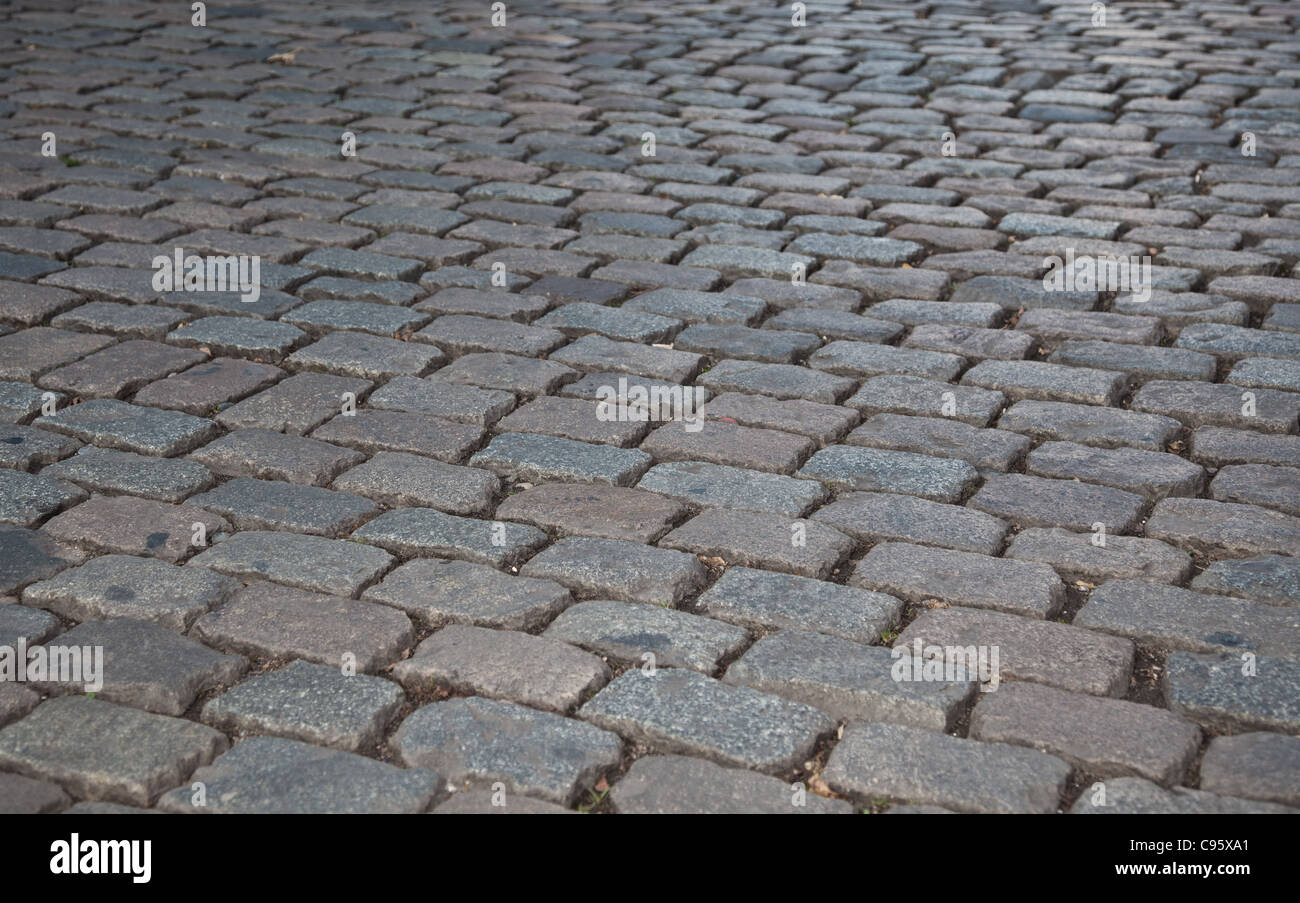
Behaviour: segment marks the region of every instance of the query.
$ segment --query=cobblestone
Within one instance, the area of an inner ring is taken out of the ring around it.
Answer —
[[[62,686],[0,687],[0,738],[31,723],[43,764],[0,762],[0,795],[26,811],[193,811],[191,782],[206,779],[215,811],[605,812],[1266,811],[1300,805],[1291,786],[1300,547],[1300,155],[1295,45],[1284,5],[1191,2],[1109,10],[1105,28],[1071,3],[814,4],[803,10],[628,3],[512,6],[501,29],[460,8],[416,14],[396,3],[212,7],[206,29],[149,5],[82,4],[73,10],[18,0],[0,9],[0,32],[10,38],[0,113],[0,634],[104,638],[115,662],[91,731]],[[912,641],[1003,649],[998,693],[894,681],[880,672]],[[466,683],[392,680],[448,632],[482,638]],[[551,652],[601,673],[583,692],[522,697],[564,673]],[[622,382],[694,402],[647,412],[608,401]],[[225,700],[237,708],[205,742],[179,741]],[[165,286],[159,268],[177,252],[202,264]],[[1111,806],[1095,805],[1088,783],[1104,773]],[[1247,654],[1266,679],[1236,678]],[[221,670],[243,655],[253,677]],[[1205,733],[1189,759],[1187,723]]]

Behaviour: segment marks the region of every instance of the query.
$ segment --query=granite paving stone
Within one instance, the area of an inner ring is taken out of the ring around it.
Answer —
[[[241,589],[227,604],[197,619],[190,635],[214,648],[243,655],[270,658],[289,656],[342,669],[349,667],[356,672],[371,672],[387,667],[402,657],[414,644],[414,634],[408,616],[390,607],[346,598],[259,582]]]
[[[237,477],[191,499],[193,503],[224,517],[238,530],[283,530],[329,537],[337,537],[349,532],[365,520],[379,512],[380,508],[368,499],[351,493],[333,491],[314,486],[293,484],[280,481]]]
[[[1119,698],[1128,692],[1135,656],[1135,647],[1132,641],[1049,620],[1038,620],[1001,612],[954,606],[925,610],[899,634],[893,645],[907,653],[919,641],[922,648],[931,645],[965,648],[997,647],[1001,680],[1028,681],[1075,692]]]
[[[512,807],[511,795],[518,794],[521,800],[535,797],[562,805],[571,805],[606,772],[615,769],[622,757],[622,741],[613,733],[585,723],[507,701],[474,697],[436,702],[415,712],[403,722],[392,742],[401,761],[408,766],[433,770],[462,793],[471,788],[504,789],[507,809]]]
[[[280,480],[308,486],[325,486],[342,471],[363,461],[365,455],[321,441],[264,429],[251,428],[235,430],[190,453],[188,457],[216,474],[228,477],[250,477],[262,480]]]
[[[983,741],[1024,746],[1060,757],[1099,779],[1137,775],[1167,786],[1181,782],[1199,748],[1202,733],[1196,725],[1164,710],[1124,700],[1085,696],[1033,683],[1012,682],[981,699],[971,715],[970,737]]]
[[[672,755],[652,755],[638,759],[613,788],[609,797],[615,812],[633,814],[846,814],[854,811],[846,802],[812,794],[798,795],[792,786],[783,781],[740,768],[726,768],[702,759]]]
[[[696,556],[673,550],[651,547],[628,541],[591,537],[566,537],[554,543],[528,561],[520,570],[520,576],[552,580],[567,587],[580,598],[600,598],[677,607],[682,600],[702,588],[708,579],[708,571]]]
[[[798,630],[782,630],[759,640],[727,669],[724,682],[775,694],[811,705],[841,720],[897,723],[937,731],[950,731],[976,691],[973,681],[899,681],[893,675],[896,657],[883,647],[864,646],[829,635]]]
[[[64,617],[79,620],[126,618],[157,623],[177,631],[186,631],[196,618],[229,599],[240,587],[238,581],[203,568],[180,567],[155,559],[126,555],[109,554],[97,557],[45,579],[30,584],[23,592],[24,604],[48,610]]]
[[[937,805],[963,812],[1009,813],[1052,812],[1057,808],[1072,770],[1070,765],[1053,755],[1000,743],[983,743],[895,724],[852,724],[832,753],[822,776],[833,790],[858,798],[884,798]]]
[[[511,631],[490,629],[462,624],[450,624],[420,643],[413,656],[393,667],[392,676],[411,691],[437,686],[458,693],[502,699],[561,714],[572,710],[609,681],[610,670],[600,658],[555,639]]]
[[[164,795],[157,803],[161,811],[175,813],[207,812],[222,814],[276,813],[285,814],[406,814],[423,812],[442,795],[439,775],[423,769],[405,769],[339,750],[327,749],[280,737],[255,737],[238,744],[219,758],[194,772],[193,779],[205,785],[205,805],[196,807],[191,789],[186,785]]]
[[[413,560],[393,570],[382,581],[366,590],[361,598],[399,608],[422,623],[438,625],[456,623],[529,632],[543,626],[573,602],[569,590],[554,581],[506,574],[489,566],[465,561],[429,558]]]
[[[1095,590],[1072,622],[1078,626],[1128,637],[1141,644],[1171,650],[1209,653],[1218,652],[1253,652],[1262,655],[1295,656],[1300,625],[1288,608],[1138,581],[1120,579],[1106,582]]]
[[[191,559],[189,566],[203,567],[248,581],[267,580],[305,589],[354,597],[362,589],[391,567],[394,560],[387,552],[356,543],[303,534],[268,531],[241,531],[219,542]],[[311,568],[303,568],[304,561],[311,561]]]
[[[707,508],[703,512],[675,529],[659,540],[659,546],[685,551],[712,558],[720,558],[728,564],[762,568],[825,580],[829,578],[854,549],[854,541],[831,526],[817,522],[777,518],[755,512],[737,511],[725,508]]]
[[[1065,601],[1065,587],[1055,572],[1046,564],[997,558],[961,551],[932,548],[897,542],[876,544],[858,564],[849,580],[850,585],[889,594],[917,605],[931,599],[951,604],[1009,612],[1039,618],[1052,618],[1060,611]]]
[[[269,734],[355,753],[378,743],[387,727],[397,715],[405,699],[403,691],[390,681],[364,674],[345,675],[339,668],[297,660],[278,670],[253,676],[204,703],[201,717],[204,722],[221,730],[251,734]]]
[[[718,581],[698,598],[698,610],[703,614],[753,630],[784,629],[807,629],[864,644],[875,643],[898,622],[902,609],[902,602],[892,596],[859,588],[825,583],[802,577],[739,566],[729,568]]]
[[[90,620],[62,634],[58,641],[61,645],[102,648],[102,686],[94,691],[97,698],[165,715],[182,716],[200,693],[236,681],[246,669],[246,661],[241,657],[216,652],[155,622],[121,618],[101,621]],[[47,681],[36,686],[44,692],[81,694],[85,684]]]
[[[810,706],[744,687],[730,686],[687,669],[669,668],[651,674],[635,669],[620,675],[578,711],[579,718],[650,747],[652,751],[697,756],[721,765],[743,767],[766,773],[782,773],[805,759],[817,741],[835,729],[834,720]]]
[[[1162,679],[1163,694],[1170,710],[1219,732],[1273,731],[1300,736],[1300,709],[1297,705],[1296,683],[1300,676],[1300,665],[1293,659],[1270,658],[1264,655],[1246,663],[1240,653],[1201,654],[1179,651],[1170,655]]]
[[[224,697],[240,704],[202,758],[160,737],[86,754],[68,778],[0,763],[0,795],[24,811],[194,812],[191,772],[208,764],[210,812],[1239,812],[1295,811],[1291,666],[1300,652],[1300,148],[1297,46],[1287,5],[1224,0],[1128,7],[987,0],[931,5],[859,0],[775,10],[752,4],[512,4],[503,28],[461,8],[416,14],[394,0],[299,10],[280,2],[216,9],[203,29],[154,4],[10,2],[0,13],[12,49],[0,67],[0,448],[0,624],[13,636],[141,634],[109,696],[189,731]],[[880,677],[917,652],[907,641],[1003,649],[999,689]],[[466,682],[394,681],[417,647],[457,633],[479,638]],[[0,736],[32,721],[76,688],[0,686]],[[511,650],[540,645],[601,672],[585,691],[521,698],[565,670]],[[249,658],[250,678],[191,681],[222,655]],[[1188,657],[1242,656],[1192,681]],[[1232,675],[1247,664],[1283,678],[1245,683]]]
[[[197,767],[209,763],[229,746],[225,735],[203,725],[82,696],[48,699],[25,718],[0,730],[0,764],[22,775],[59,784],[78,798],[148,807],[165,791],[185,781]]]

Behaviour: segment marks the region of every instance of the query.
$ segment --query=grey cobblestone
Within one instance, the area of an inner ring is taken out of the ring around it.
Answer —
[[[488,811],[1264,811],[1295,803],[1288,761],[1300,546],[1300,152],[1296,52],[1286,7],[1235,0],[1087,10],[1072,4],[818,4],[787,10],[678,4],[512,5],[499,29],[463,8],[416,13],[396,2],[209,8],[206,29],[154,5],[13,3],[0,7],[0,33],[11,39],[0,73],[0,618],[15,635],[105,636],[122,673],[104,686],[121,716],[68,730],[40,713],[83,703],[0,686],[0,738],[31,721],[48,763],[0,766],[11,809],[191,811],[191,772],[251,733],[209,771],[216,811],[430,811]],[[1004,648],[1002,695],[978,693],[972,729],[963,705],[935,704],[873,747],[861,738],[884,702],[923,685],[876,682],[873,662],[913,640]],[[481,723],[443,696],[561,673],[542,657],[511,658],[515,639],[610,668],[617,737],[582,721],[596,684],[547,715],[503,702]],[[471,684],[416,685],[408,698],[386,671],[450,628],[487,638]],[[266,699],[206,746],[166,740],[189,721],[133,721],[141,708],[191,716],[244,688]],[[596,408],[620,383],[692,394],[693,409],[605,420]],[[1188,665],[1185,656],[1250,655],[1274,677],[1251,682]],[[687,689],[630,700],[646,654]],[[201,260],[203,281],[162,285],[156,259]],[[392,732],[443,711],[462,713],[401,750]],[[829,707],[829,724],[781,715],[784,693]],[[252,680],[212,673],[201,657],[251,655]],[[257,292],[209,278],[255,257]],[[1182,717],[1216,739],[1195,749],[1165,728]],[[1094,771],[1105,772],[1112,806],[1092,805]],[[1128,284],[1112,284],[1105,257],[1131,261]],[[360,685],[377,695],[352,713],[346,695]],[[1040,759],[992,737],[1059,752]],[[770,696],[727,683],[747,672]],[[78,760],[69,745],[110,738]],[[349,652],[371,676],[347,678]]]

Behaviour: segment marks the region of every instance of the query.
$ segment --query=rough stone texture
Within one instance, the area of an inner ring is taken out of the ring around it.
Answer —
[[[759,567],[826,580],[853,550],[854,542],[839,531],[820,523],[809,521],[789,521],[749,512],[740,512],[722,508],[710,508],[660,539],[660,546],[691,552],[704,556],[721,558],[729,564]]]
[[[0,633],[14,638],[115,629],[143,620],[135,699],[180,706],[192,687],[159,649],[230,616],[263,678],[317,657],[344,680],[344,645],[369,649],[379,674],[447,624],[563,641],[619,670],[655,664],[719,681],[741,659],[814,634],[772,685],[853,697],[848,663],[883,653],[902,622],[979,645],[1006,645],[1002,677],[1097,697],[1130,697],[1156,725],[1167,706],[1152,689],[1171,650],[1296,661],[1300,547],[1300,99],[1294,18],[1287,4],[1195,1],[1109,9],[1106,27],[1088,22],[1088,3],[810,3],[804,23],[777,4],[529,4],[497,29],[472,10],[386,1],[212,6],[208,28],[192,28],[171,4],[9,2],[0,13],[9,52],[0,69]],[[826,789],[818,774],[843,741],[829,735],[773,779],[688,756],[658,762],[682,787],[647,788],[645,810],[781,811]],[[559,804],[512,790],[504,808],[486,784],[458,792],[446,811],[616,811],[621,774],[653,751],[633,742],[622,760]],[[1266,810],[1276,802],[1197,791],[1194,765],[1174,788],[1113,776],[1115,810]],[[264,808],[291,808],[300,754],[275,746],[230,770],[229,787]],[[206,257],[202,281],[154,288],[155,257]],[[35,717],[38,694],[0,687],[0,732]],[[298,804],[319,809],[357,771],[348,757]],[[283,721],[286,738],[329,746],[309,730],[329,696]],[[622,383],[667,402],[642,419],[635,399],[602,418]],[[365,762],[395,755],[389,722],[355,748]],[[1238,716],[1260,703],[1229,683],[1214,703]],[[102,806],[65,786],[34,806]],[[888,811],[992,808],[993,778],[977,806],[906,803]],[[449,788],[443,773],[408,808],[427,812]],[[900,596],[845,584],[878,568]],[[257,298],[227,277],[257,259]],[[260,606],[230,600],[242,582],[263,582]],[[1102,762],[1128,749],[1117,738],[1090,750]],[[819,656],[831,639],[876,649]],[[403,716],[445,693],[420,686]],[[878,811],[889,803],[852,793],[850,809]],[[1085,766],[1064,797],[1087,799]],[[42,156],[45,130],[58,132],[58,156]],[[356,155],[339,153],[344,130],[357,134]]]
[[[898,636],[894,646],[906,650],[919,639],[921,644],[960,647],[998,646],[1000,672],[1003,678],[1035,682],[1076,692],[1115,697],[1127,693],[1136,649],[1131,641],[1052,621],[1040,621],[997,612],[958,607],[925,610]]]
[[[0,730],[0,766],[31,778],[58,783],[76,797],[148,807],[165,791],[185,781],[197,767],[208,763],[229,746],[226,737],[213,729],[184,720],[145,712],[80,695],[49,699],[20,721]]]
[[[270,734],[355,752],[376,744],[405,701],[403,691],[390,681],[362,674],[347,675],[339,668],[297,660],[280,670],[255,676],[207,702],[202,709],[202,721],[219,729],[254,734]]]
[[[1103,545],[1098,545],[1099,535],[1094,533],[1081,533],[1060,528],[1028,528],[1015,535],[1005,553],[1007,558],[1029,561],[1038,561],[1050,564],[1065,581],[1097,584],[1109,579],[1137,579],[1163,584],[1177,584],[1185,582],[1192,570],[1192,559],[1180,550],[1157,540],[1123,536],[1105,536]]]
[[[616,812],[632,814],[847,814],[854,810],[848,803],[811,794],[798,794],[792,786],[780,780],[741,769],[726,768],[700,759],[670,755],[651,755],[637,760],[611,791],[610,799]]]
[[[1170,789],[1137,777],[1115,778],[1105,782],[1105,801],[1094,801],[1095,794],[1087,790],[1069,810],[1073,814],[1165,814],[1170,815],[1193,814],[1294,814],[1294,810],[1271,804],[1224,797],[1211,793],[1181,787]]]
[[[857,565],[849,581],[851,585],[887,593],[917,604],[933,599],[950,604],[1003,611],[1040,618],[1053,618],[1065,603],[1065,587],[1051,567],[1045,564],[1002,559],[961,551],[931,548],[904,543],[888,542],[876,545]]]
[[[865,644],[874,643],[898,621],[902,607],[898,599],[885,594],[820,582],[806,578],[741,567],[732,567],[698,599],[699,610],[709,616],[755,630],[777,628],[808,629]]]
[[[453,624],[435,633],[419,645],[414,656],[393,668],[393,676],[411,691],[440,685],[455,692],[501,698],[560,713],[573,709],[607,682],[611,672],[600,659],[557,640],[509,631]]]
[[[241,591],[225,606],[198,619],[191,634],[211,646],[246,655],[270,658],[287,655],[340,668],[351,664],[359,672],[378,671],[400,658],[413,642],[414,634],[407,616],[386,606],[257,582]]]
[[[198,616],[221,604],[241,587],[238,581],[203,568],[177,566],[161,561],[129,555],[104,555],[58,574],[50,579],[31,584],[23,592],[23,603],[78,620],[124,617],[155,622],[178,631],[185,631]]]
[[[619,765],[623,746],[617,735],[585,723],[500,700],[472,697],[442,701],[422,708],[404,720],[392,743],[401,761],[408,766],[432,770],[461,791],[503,783],[509,808],[509,794],[536,797],[566,806],[571,805],[607,771]]]
[[[399,814],[423,812],[442,795],[439,775],[426,770],[401,768],[345,752],[276,737],[255,737],[240,743],[211,764],[196,770],[192,779],[205,785],[207,799],[202,807],[194,806],[191,788],[181,787],[159,799],[159,810],[180,813],[248,814],[253,813],[300,814]]]
[[[182,716],[200,694],[215,687],[231,683],[245,671],[246,663],[241,657],[221,654],[155,623],[121,618],[107,621],[88,621],[59,636],[59,645],[103,648],[102,688],[94,692],[96,697],[165,715]],[[61,683],[50,680],[39,686],[45,692],[86,693],[84,682]]]
[[[1192,580],[1191,588],[1202,592],[1222,594],[1279,605],[1300,605],[1300,559],[1274,554],[1267,554],[1251,558],[1217,561]]]
[[[810,704],[840,720],[900,723],[936,731],[951,730],[976,689],[972,681],[940,682],[895,680],[893,673],[894,655],[885,648],[865,646],[827,635],[797,630],[783,630],[760,640],[728,668],[723,680]]]
[[[701,588],[707,580],[707,569],[695,556],[672,550],[642,546],[631,542],[591,537],[569,537],[555,543],[531,559],[520,571],[521,576],[552,580],[568,587],[581,598],[604,598],[676,607],[683,598]]]
[[[1097,588],[1073,620],[1076,625],[1132,638],[1139,643],[1169,649],[1202,652],[1237,651],[1294,657],[1300,649],[1300,624],[1289,609],[1222,596],[1211,595],[1138,581],[1112,580]]]
[[[1200,788],[1205,791],[1231,797],[1260,800],[1300,808],[1300,738],[1262,732],[1255,732],[1232,736],[1219,736],[1211,740],[1202,760],[1200,770]]]
[[[635,668],[615,679],[580,710],[578,717],[660,752],[699,756],[721,765],[738,766],[768,773],[782,773],[805,759],[817,741],[835,729],[834,720],[809,706],[747,688],[730,686],[686,669],[659,669],[653,675]]]
[[[194,557],[189,564],[202,567],[247,580],[267,580],[307,589],[354,597],[358,592],[391,566],[393,558],[384,551],[350,542],[297,534],[243,530]],[[303,561],[311,561],[310,568],[303,568]]]
[[[1004,521],[973,509],[890,493],[848,492],[814,513],[811,519],[825,522],[862,542],[899,541],[994,555],[1000,553],[1008,526]]]
[[[981,699],[971,716],[970,735],[973,739],[1026,746],[1057,756],[1099,778],[1137,775],[1167,786],[1181,782],[1198,750],[1202,734],[1195,725],[1161,709],[1121,700],[1079,695],[1031,683],[1009,683]]]
[[[1261,655],[1251,661],[1236,653],[1211,655],[1176,652],[1170,655],[1161,681],[1165,699],[1172,711],[1219,731],[1277,731],[1300,736],[1300,664],[1292,659],[1271,658]]]
[[[567,588],[553,581],[506,575],[486,565],[436,559],[417,559],[401,566],[363,593],[363,599],[393,606],[425,623],[460,623],[530,632],[544,624],[573,602]]]
[[[937,805],[961,812],[1009,813],[1050,812],[1057,808],[1072,767],[1052,755],[1004,744],[978,742],[893,724],[855,724],[847,728],[823,770],[823,778],[837,792],[864,799],[883,797],[908,802]]]
[[[670,609],[612,601],[590,601],[577,604],[563,612],[545,631],[545,636],[565,641],[606,657],[639,665],[653,663],[655,667],[686,667],[707,674],[713,674],[723,659],[731,657],[748,643],[748,632],[742,628]]]

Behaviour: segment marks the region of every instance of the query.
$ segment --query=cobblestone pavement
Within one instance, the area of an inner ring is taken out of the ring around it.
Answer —
[[[302,3],[208,4],[200,26],[186,3],[14,2],[0,12],[0,666],[0,808],[19,811],[689,811],[1256,812],[1300,806],[1300,6],[1269,2],[1091,3],[1022,0],[952,3]],[[932,660],[959,648],[985,667],[973,672]],[[82,675],[39,665],[86,649]]]

